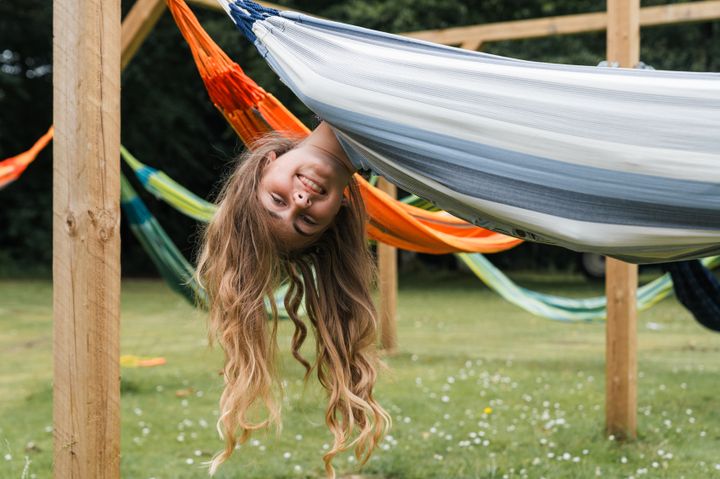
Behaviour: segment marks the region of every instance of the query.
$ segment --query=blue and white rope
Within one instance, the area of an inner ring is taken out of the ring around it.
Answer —
[[[250,0],[219,0],[222,5],[233,20],[236,25],[250,41],[255,42],[256,36],[252,30],[252,27],[256,20],[263,20],[269,17],[279,15],[279,11],[275,9],[263,6]]]

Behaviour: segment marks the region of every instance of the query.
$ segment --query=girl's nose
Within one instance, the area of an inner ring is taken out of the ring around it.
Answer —
[[[306,192],[300,191],[294,191],[293,198],[297,205],[303,207],[309,207],[311,203],[310,195]]]

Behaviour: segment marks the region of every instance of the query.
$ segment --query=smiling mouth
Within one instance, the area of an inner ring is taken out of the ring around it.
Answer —
[[[325,194],[325,190],[320,184],[313,180],[303,175],[299,174],[297,176],[301,183],[311,191],[315,193],[320,195]]]

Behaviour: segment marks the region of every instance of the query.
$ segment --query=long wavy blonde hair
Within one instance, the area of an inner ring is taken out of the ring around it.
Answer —
[[[378,323],[370,292],[375,270],[365,237],[366,214],[357,185],[352,179],[346,190],[347,205],[342,206],[333,223],[316,242],[301,251],[287,252],[271,232],[269,215],[257,197],[257,191],[269,153],[274,151],[278,156],[298,145],[299,141],[273,135],[261,139],[239,159],[238,165],[227,179],[217,198],[218,211],[204,231],[198,267],[198,279],[207,293],[210,341],[218,341],[225,353],[224,390],[221,396],[218,429],[225,439],[225,448],[210,461],[210,475],[231,455],[236,445],[244,443],[253,431],[274,424],[280,428],[280,404],[277,397],[282,391],[275,367],[277,324],[274,290],[285,280],[290,285],[283,303],[295,327],[291,345],[292,355],[306,368],[305,381],[315,371],[328,396],[325,420],[334,438],[333,446],[323,457],[328,477],[335,478],[332,460],[340,452],[352,448],[361,465],[367,461],[390,424],[390,418],[372,396],[380,364],[376,349]],[[298,312],[304,299],[307,323],[315,336],[316,356],[312,364],[299,353],[308,333],[308,325]],[[254,422],[250,417],[256,406],[265,407],[264,419]],[[269,322],[264,299],[268,299],[273,311]]]

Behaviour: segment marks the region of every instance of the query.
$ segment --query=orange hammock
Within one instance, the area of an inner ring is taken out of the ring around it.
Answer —
[[[223,114],[247,146],[259,136],[271,131],[285,132],[305,136],[310,131],[271,94],[267,92],[246,75],[239,65],[231,60],[201,27],[197,19],[183,0],[167,0],[169,8],[182,34],[190,47],[198,70],[213,103]],[[372,238],[399,248],[421,252],[438,254],[462,251],[489,253],[506,250],[520,244],[521,240],[479,228],[443,212],[429,212],[398,201],[371,185],[360,176],[356,175],[370,219],[368,234]]]
[[[13,157],[8,158],[0,162],[0,189],[17,179],[27,167],[47,145],[52,138],[53,134],[53,126],[28,150]]]

